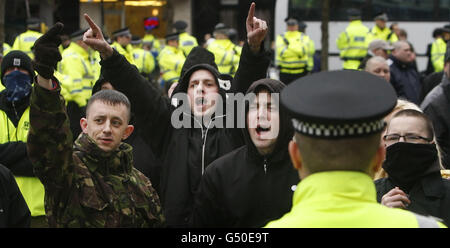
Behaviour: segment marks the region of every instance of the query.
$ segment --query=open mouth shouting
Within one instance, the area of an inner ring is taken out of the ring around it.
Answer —
[[[271,126],[266,124],[265,125],[259,124],[258,124],[256,128],[256,132],[258,136],[264,136],[264,135],[269,133],[271,129]]]

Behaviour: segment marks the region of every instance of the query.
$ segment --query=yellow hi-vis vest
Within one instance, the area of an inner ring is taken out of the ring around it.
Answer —
[[[310,40],[306,35],[298,31],[288,31],[283,35],[277,36],[276,45],[276,63],[280,68],[280,73],[294,74],[298,74],[302,73],[310,67],[312,68],[311,64],[308,67],[308,63],[312,63],[309,59],[309,55],[314,56],[311,53],[311,49],[314,49],[314,46],[311,47]]]
[[[361,60],[366,56],[370,40],[369,29],[365,26],[364,26],[360,20],[356,20],[350,22],[345,31],[341,33],[336,41],[337,47],[340,51],[340,58],[344,61],[343,65],[343,69],[357,69],[360,64]]]
[[[89,59],[89,53],[84,49],[77,44],[72,42],[67,49],[65,49],[62,55],[62,59],[58,65],[58,70],[61,74],[70,76],[71,79],[70,86],[64,83],[64,87],[68,89],[69,91],[70,98],[64,98],[68,101],[71,100],[76,102],[78,106],[82,107],[86,105],[89,98],[91,97],[93,84],[95,83],[96,79],[95,71]]]
[[[31,30],[27,30],[27,31],[17,36],[11,49],[14,50],[18,50],[22,51],[28,55],[31,59],[34,59],[34,55],[31,50],[31,48],[34,44],[35,42],[42,34],[39,32]]]
[[[396,34],[388,28],[386,26],[382,31],[376,24],[371,30],[371,40],[378,39],[384,40],[392,44],[397,41],[398,41],[398,38]],[[370,45],[370,40],[369,43]]]
[[[28,206],[32,216],[40,216],[45,215],[44,200],[45,193],[44,186],[37,177],[15,177],[16,181],[21,192]],[[4,111],[0,111],[0,122],[2,125],[0,128],[0,143],[3,144],[10,142],[14,142],[21,141],[27,143],[27,138],[28,132],[30,125],[29,118],[29,114],[30,108],[28,107],[24,112],[18,124],[17,129],[14,125],[9,119]]]
[[[438,38],[432,43],[431,50],[431,59],[434,69],[435,72],[438,72],[443,71],[444,67],[444,57],[446,52],[447,46],[445,42],[442,38]]]
[[[161,73],[162,73],[162,78],[165,83],[169,83],[178,82],[179,78],[181,75],[181,71],[183,66],[186,59],[182,51],[178,48],[167,45],[161,50],[157,58]]]
[[[183,52],[186,57],[188,56],[191,51],[194,47],[198,46],[198,43],[196,38],[192,36],[185,32],[184,32],[179,35],[179,47]]]
[[[217,64],[219,72],[223,74],[228,74],[234,76],[238,68],[240,57],[242,51],[242,47],[237,46],[232,42],[228,39],[219,39],[221,40],[216,39],[208,45],[207,49],[214,54],[215,58],[215,63]]]
[[[133,57],[133,48],[131,44],[128,44],[125,48],[117,42],[113,42],[111,45],[111,47],[115,48],[119,54],[123,55],[128,61],[131,64],[135,65],[135,63]]]
[[[376,199],[376,189],[371,177],[365,173],[354,171],[325,171],[311,174],[302,180],[295,189],[292,206],[291,210],[279,219],[268,223],[266,227],[272,228],[276,227],[295,228],[414,228],[420,226],[420,218],[411,212],[396,208],[389,208],[378,203]],[[446,227],[443,224],[432,220],[436,227]]]
[[[155,68],[155,60],[151,52],[145,50],[141,48],[133,48],[133,58],[136,65],[140,73],[150,74]]]

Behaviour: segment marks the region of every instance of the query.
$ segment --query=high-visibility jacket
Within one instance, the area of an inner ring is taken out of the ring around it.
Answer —
[[[418,220],[416,215],[408,211],[396,208],[389,208],[380,204],[376,200],[376,191],[375,186],[371,178],[365,173],[353,171],[326,171],[312,174],[303,179],[297,186],[293,198],[293,204],[290,212],[286,213],[282,218],[268,223],[265,227],[283,227],[290,228],[294,227],[319,228],[399,228],[418,227]],[[446,227],[441,223],[432,221],[440,227]]]
[[[41,216],[45,215],[44,200],[45,193],[44,186],[37,177],[15,177],[18,186],[30,210],[32,216]],[[27,143],[27,139],[28,131],[30,127],[29,116],[29,106],[22,115],[16,128],[7,115],[4,111],[0,110],[0,144],[4,144],[10,142],[15,142],[19,141]]]
[[[311,50],[314,50],[314,45],[311,39],[301,32],[297,31],[287,31],[282,35],[278,35],[276,41],[276,62],[280,69],[280,73],[294,74],[298,74],[302,73],[306,70],[308,70],[308,62],[311,64],[309,60],[309,55],[313,56],[313,51],[311,55]]]
[[[133,48],[131,44],[128,44],[125,48],[117,42],[113,42],[111,45],[111,47],[115,48],[119,53],[120,54],[122,54],[131,64],[135,64],[133,57]]]
[[[431,58],[432,64],[434,68],[434,71],[437,72],[443,71],[444,65],[444,59],[447,47],[447,46],[445,42],[442,38],[438,38],[432,43],[431,50]]]
[[[159,54],[161,50],[161,46],[159,41],[154,35],[150,34],[146,34],[143,38],[143,42],[150,42],[151,44],[151,50],[150,50],[154,57],[156,58]]]
[[[337,47],[340,51],[340,59],[344,60],[343,67],[345,69],[357,69],[362,59],[366,56],[370,40],[369,29],[362,24],[361,20],[355,20],[350,22],[345,31],[341,33],[336,41]]]
[[[14,50],[19,50],[24,52],[32,59],[34,59],[34,56],[31,50],[31,48],[34,44],[37,39],[42,35],[42,33],[32,30],[27,30],[27,31],[17,36],[11,49]]]
[[[208,45],[207,49],[214,54],[215,58],[215,63],[217,64],[219,72],[223,74],[228,74],[233,76],[237,70],[239,63],[240,56],[243,48],[236,45],[228,39],[216,39]]]
[[[161,51],[157,59],[164,82],[170,83],[178,81],[186,58],[181,50],[177,48],[172,46],[166,45]]]
[[[58,66],[58,70],[61,74],[70,76],[71,80],[71,86],[67,86],[67,84],[63,82],[64,87],[69,90],[70,97],[72,101],[74,101],[81,107],[85,106],[92,93],[92,89],[93,85],[97,79],[95,70],[91,64],[89,56],[89,52],[77,44],[73,42],[65,49],[62,55],[62,59]]]
[[[3,45],[3,56],[4,56],[11,50],[11,46],[7,43],[4,42]]]
[[[133,48],[133,58],[138,69],[141,73],[149,74],[154,70],[155,66],[155,60],[153,56],[150,52],[145,50],[141,48]]]
[[[185,32],[184,32],[179,35],[179,47],[183,52],[186,57],[188,56],[190,52],[194,47],[198,46],[198,43],[196,38],[192,36]]]
[[[398,41],[398,38],[396,34],[390,29],[386,27],[384,29],[380,29],[376,24],[371,30],[370,32],[371,34],[371,40],[375,39],[379,39],[384,40],[392,44],[397,41]],[[370,45],[370,40],[369,43]]]

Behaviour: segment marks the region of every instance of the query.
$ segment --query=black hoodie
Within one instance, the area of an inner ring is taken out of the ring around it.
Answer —
[[[236,135],[241,130],[234,128],[189,128],[185,127],[177,128],[171,125],[172,114],[179,108],[173,106],[170,99],[163,95],[162,91],[154,85],[149,83],[141,76],[136,68],[128,63],[123,56],[114,51],[113,55],[108,59],[101,61],[103,75],[116,89],[122,92],[130,99],[132,111],[136,117],[136,123],[142,127],[141,132],[144,139],[151,147],[156,156],[162,161],[163,165],[161,180],[161,201],[167,225],[171,227],[186,227],[192,213],[194,196],[201,178],[203,168],[216,159],[242,145],[243,141]],[[230,87],[228,91],[235,92],[245,92],[251,83],[261,78],[265,78],[270,59],[268,54],[263,51],[256,55],[251,53],[247,43],[243,49],[238,70],[235,77],[230,85],[223,85]],[[207,55],[205,59],[197,59],[197,51],[201,52],[203,48],[194,48],[189,55],[185,63],[187,68],[182,75],[180,83],[174,91],[173,96],[180,92],[186,92],[189,75],[195,70],[188,70],[197,65],[203,69],[208,69],[211,73],[216,74],[212,68],[217,67],[209,61],[215,61]]]
[[[280,125],[279,132],[274,149],[269,155],[263,156],[257,150],[248,133],[248,129],[244,129],[245,145],[214,161],[207,169],[203,176],[195,202],[192,223],[193,227],[262,227],[268,222],[281,217],[291,209],[293,192],[299,181],[298,173],[293,167],[288,152],[288,144],[294,134],[293,129],[287,114],[284,110],[279,109]],[[286,86],[279,81],[268,79],[261,79],[252,84],[247,92],[258,93],[261,87],[272,93],[279,93]],[[245,115],[249,113],[247,107]]]

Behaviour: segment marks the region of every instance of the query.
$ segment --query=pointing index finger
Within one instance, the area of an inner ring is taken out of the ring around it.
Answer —
[[[91,28],[94,32],[95,33],[96,33],[100,30],[99,28],[87,14],[84,14],[85,19],[88,23]]]
[[[247,18],[247,22],[248,21],[252,22],[254,18],[255,8],[255,4],[253,1],[252,3],[249,10]]]

